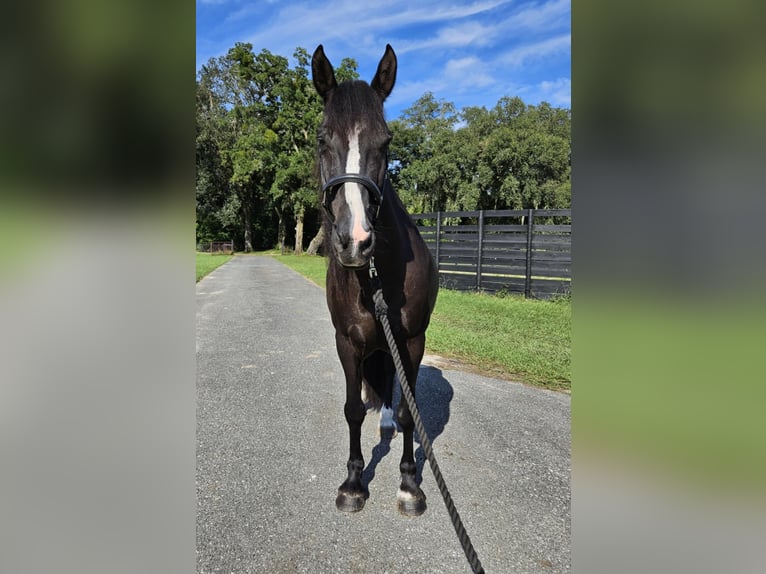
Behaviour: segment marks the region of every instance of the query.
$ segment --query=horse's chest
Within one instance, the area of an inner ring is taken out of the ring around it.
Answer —
[[[367,305],[360,299],[347,301],[343,304],[338,304],[331,301],[329,306],[333,324],[336,330],[346,336],[359,343],[369,340],[375,336],[377,329],[376,319],[374,313],[374,308],[371,301]]]
[[[352,341],[357,348],[367,350],[387,347],[382,328],[375,315],[375,306],[373,302],[373,285],[364,281],[357,276],[346,275],[343,280],[331,270],[326,291],[328,305],[336,333]],[[428,305],[423,295],[427,286],[420,285],[405,273],[402,277],[389,271],[387,277],[394,277],[383,286],[383,294],[388,310],[388,317],[395,336],[407,339],[422,333],[427,323]]]

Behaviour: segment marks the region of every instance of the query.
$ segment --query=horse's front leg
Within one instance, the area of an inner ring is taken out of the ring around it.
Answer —
[[[397,412],[398,420],[403,432],[403,454],[400,462],[401,482],[397,495],[397,505],[399,512],[407,516],[420,516],[426,509],[426,496],[416,482],[416,466],[414,456],[413,435],[414,421],[405,397],[402,393]],[[408,340],[406,346],[399,344],[402,362],[410,389],[414,397],[417,376],[425,345],[425,334]]]
[[[369,494],[367,490],[363,485],[361,479],[364,466],[364,461],[361,448],[361,428],[367,411],[361,399],[362,360],[355,348],[347,338],[336,333],[336,347],[344,372],[346,380],[346,399],[344,411],[349,430],[349,442],[348,477],[339,487],[335,506],[340,510],[346,512],[355,512],[362,509]]]

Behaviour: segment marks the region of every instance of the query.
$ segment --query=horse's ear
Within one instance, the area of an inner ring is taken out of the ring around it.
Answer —
[[[385,53],[379,64],[375,75],[371,83],[371,87],[378,93],[383,102],[391,92],[395,84],[397,67],[397,58],[390,44],[387,44]]]
[[[334,74],[333,68],[325,54],[321,43],[316,49],[312,58],[312,77],[315,88],[324,101],[326,100],[330,91],[337,87],[337,83]]]

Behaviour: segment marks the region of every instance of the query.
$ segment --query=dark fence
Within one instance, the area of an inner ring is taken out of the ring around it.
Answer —
[[[211,253],[232,254],[234,249],[233,241],[215,241],[202,243],[197,245],[197,251]]]
[[[571,293],[571,209],[541,210],[528,209],[524,210],[511,210],[425,213],[412,216],[438,265],[441,286],[452,289],[497,292],[520,293],[526,297],[545,298]]]

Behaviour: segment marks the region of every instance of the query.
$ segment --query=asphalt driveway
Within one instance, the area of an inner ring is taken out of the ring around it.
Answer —
[[[238,256],[197,283],[197,572],[202,573],[466,573],[470,570],[430,470],[419,447],[417,453],[429,509],[419,518],[405,518],[395,510],[402,436],[382,441],[376,434],[377,415],[369,414],[361,436],[370,496],[363,511],[348,515],[335,510],[336,489],[345,477],[349,437],[343,413],[345,386],[323,290],[271,257]],[[464,372],[432,358],[422,365],[417,386],[417,400],[443,475],[487,573],[556,573],[570,571],[570,396]]]

